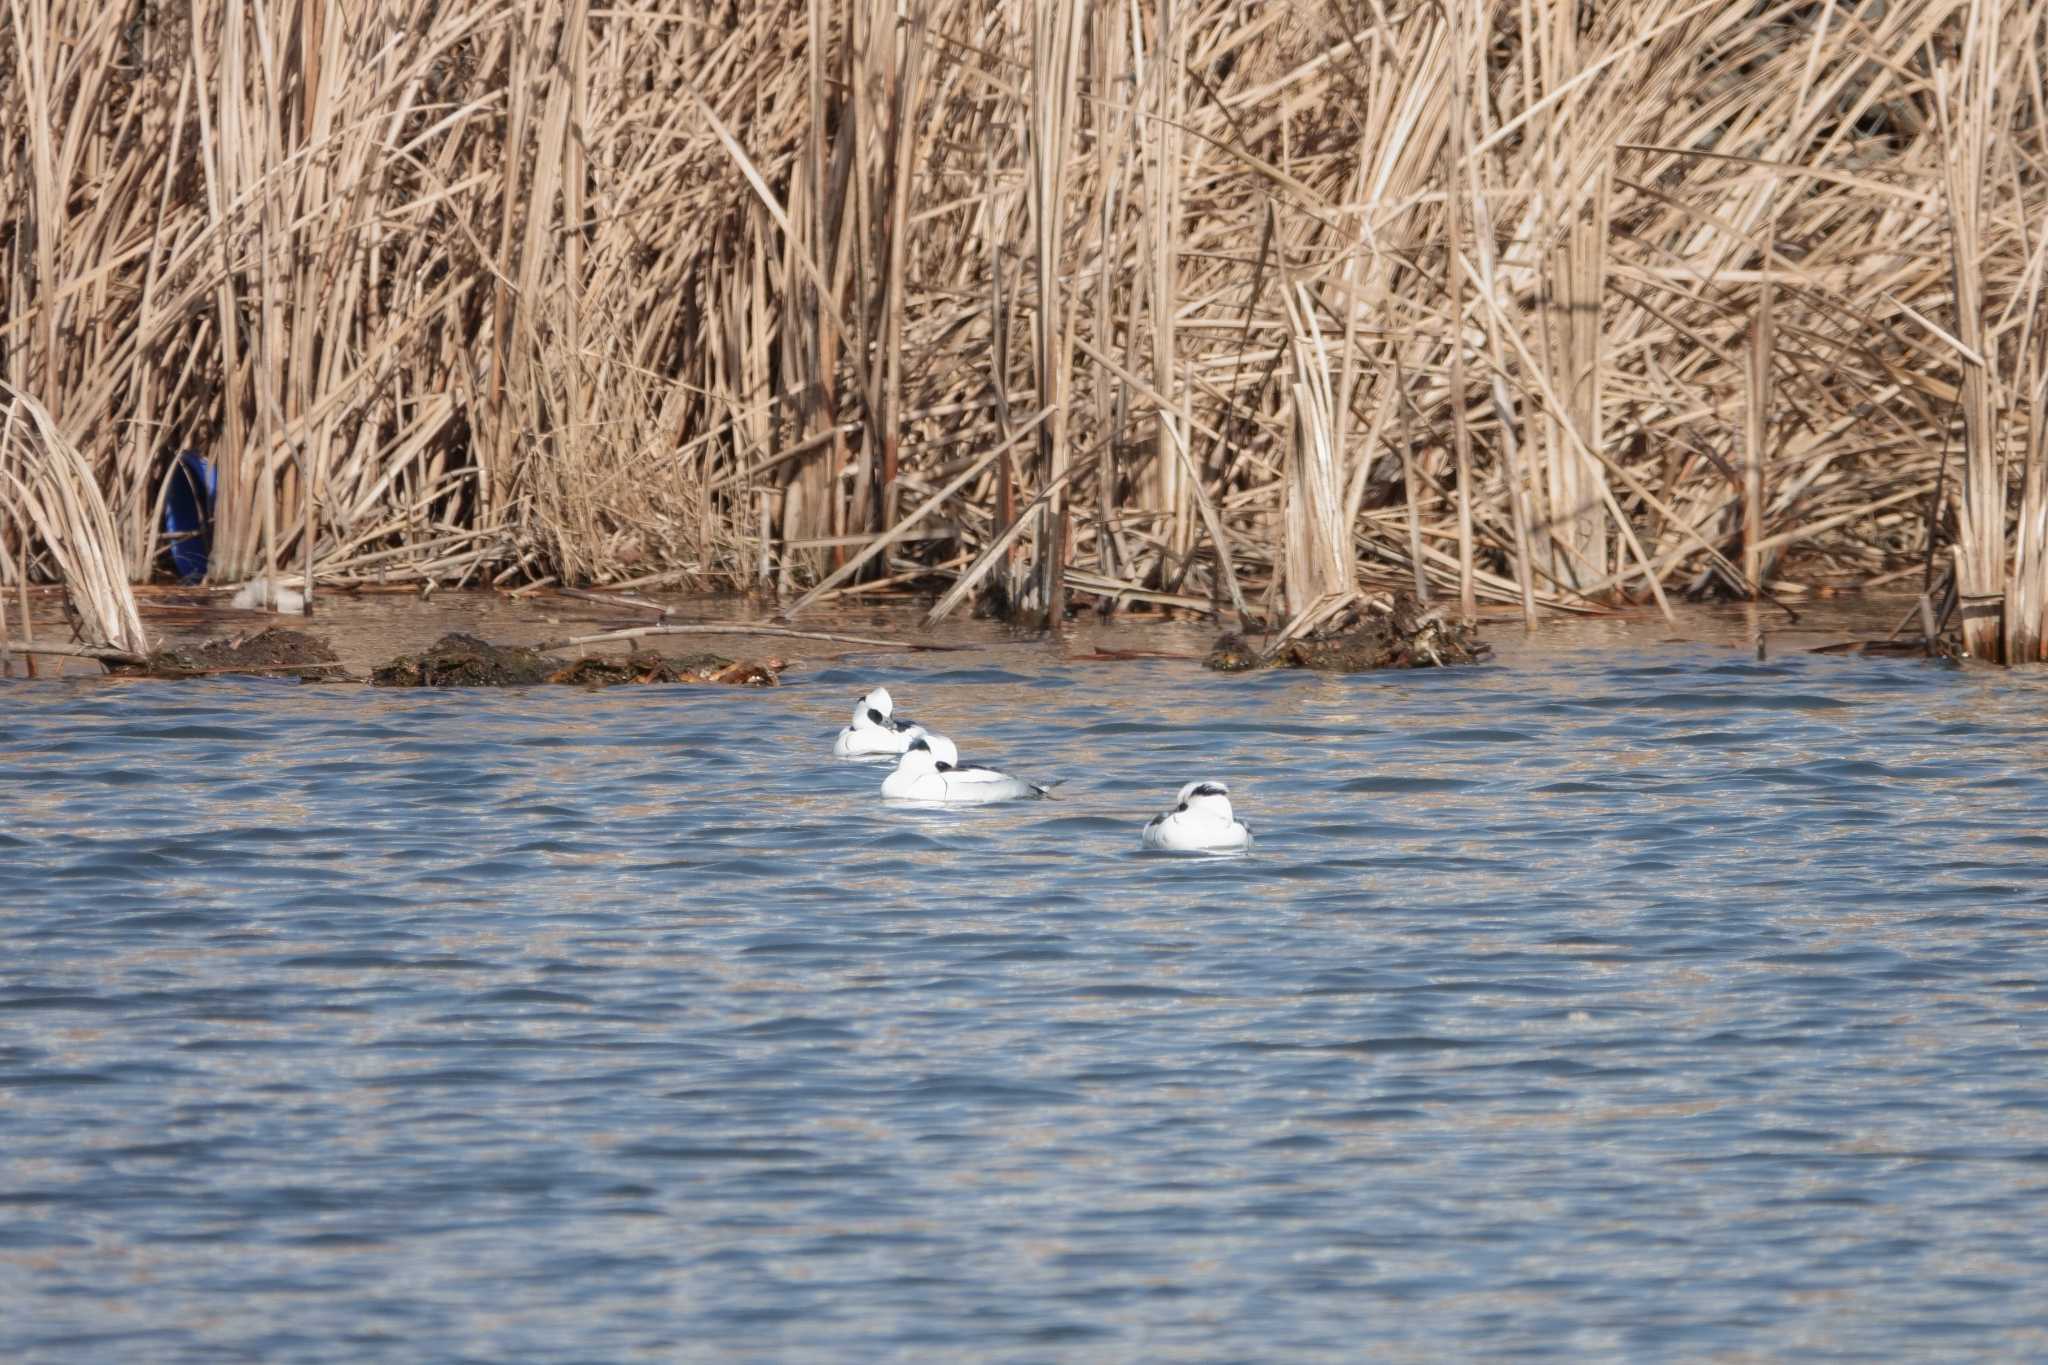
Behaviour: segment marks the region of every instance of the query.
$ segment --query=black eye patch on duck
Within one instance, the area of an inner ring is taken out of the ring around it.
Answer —
[[[867,712],[868,718],[875,724],[879,726],[887,724],[885,718],[879,710],[874,708],[869,708]]]
[[[909,751],[920,751],[931,752],[931,747],[925,739],[921,737],[912,742],[909,747]]]

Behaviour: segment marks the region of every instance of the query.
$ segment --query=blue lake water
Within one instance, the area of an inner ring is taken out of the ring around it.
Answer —
[[[0,682],[0,1356],[10,1360],[1226,1359],[1784,1357],[2024,1358],[2048,1353],[2048,677],[1672,645],[1615,648],[1572,639],[1502,666],[1401,675],[1216,677],[1187,662],[1063,664],[1014,652],[812,667],[773,692],[686,688],[407,694],[234,679],[174,685]],[[975,758],[1063,784],[1059,800],[948,813],[883,807],[879,770],[825,756],[856,692],[876,679]],[[1224,777],[1260,844],[1245,860],[1139,855],[1137,828],[1189,778]]]

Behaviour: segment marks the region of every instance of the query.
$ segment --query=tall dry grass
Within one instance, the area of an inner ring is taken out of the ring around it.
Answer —
[[[156,565],[171,454],[196,445],[221,469],[214,578],[303,571],[320,581],[767,583],[815,602],[936,573],[949,611],[977,592],[1038,612],[1062,598],[1296,614],[1356,587],[1393,585],[1535,613],[1699,593],[1788,597],[1816,585],[1918,581],[1931,544],[1951,571],[1973,653],[2039,658],[2048,624],[2041,305],[2048,236],[2048,0],[1777,4],[1150,0],[1124,7],[1065,0],[806,0],[719,6],[565,0],[89,6],[73,0],[19,0],[0,13],[1,379],[39,401],[95,474],[126,564]],[[34,572],[58,568],[46,536],[20,529]]]
[[[144,655],[150,646],[118,547],[118,534],[86,461],[58,430],[50,414],[34,399],[0,385],[0,524],[14,531],[17,539],[31,535],[47,547],[57,573],[68,586],[75,627],[86,652]],[[32,627],[25,599],[19,614],[25,643],[32,643]],[[4,602],[0,602],[0,654],[7,644]],[[15,574],[17,590],[27,585],[19,568]]]

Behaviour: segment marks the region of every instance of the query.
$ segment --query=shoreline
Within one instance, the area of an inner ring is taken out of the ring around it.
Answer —
[[[144,621],[159,646],[179,649],[248,636],[276,626],[316,636],[333,648],[349,676],[359,678],[398,655],[422,650],[447,633],[466,633],[500,645],[532,646],[661,624],[701,626],[769,624],[777,605],[736,594],[675,594],[633,599],[600,593],[471,589],[435,592],[423,600],[417,590],[318,594],[311,617],[228,607],[225,591],[157,586],[137,593]],[[1222,620],[1127,614],[1106,620],[1087,612],[1070,620],[1060,638],[994,621],[955,617],[928,629],[921,623],[927,600],[808,611],[786,627],[804,633],[858,635],[877,643],[843,642],[732,631],[618,640],[574,647],[595,657],[622,657],[635,650],[667,655],[709,650],[743,660],[771,656],[788,661],[790,679],[844,659],[911,656],[910,646],[941,647],[1013,667],[1162,660],[1198,665],[1227,626]],[[1887,635],[1912,609],[1915,597],[1906,593],[1829,596],[1802,605],[1797,623],[1767,603],[1674,604],[1675,623],[1648,606],[1595,615],[1557,614],[1525,627],[1518,613],[1481,612],[1477,622],[1498,666],[1510,667],[1543,655],[1586,648],[1644,649],[1686,644],[1754,652],[1761,631],[1767,658]],[[68,640],[61,588],[30,594],[38,642]],[[88,659],[41,654],[37,674],[44,679],[100,676],[100,665]],[[17,641],[20,616],[9,613]]]

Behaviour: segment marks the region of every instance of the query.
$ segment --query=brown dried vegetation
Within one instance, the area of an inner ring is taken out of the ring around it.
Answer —
[[[170,453],[195,445],[221,470],[213,578],[305,572],[324,585],[375,580],[768,583],[812,603],[936,575],[942,615],[977,592],[1040,613],[1071,593],[1110,607],[1155,603],[1293,620],[1393,585],[1439,600],[1573,611],[1679,593],[1776,593],[1954,577],[1972,654],[2035,658],[2048,631],[2048,354],[2041,309],[2048,238],[2048,0],[1756,4],[1140,0],[814,0],[708,6],[576,0],[257,0],[246,6],[28,0],[0,12],[0,380],[40,404],[56,437],[0,451],[0,576],[78,576],[80,517],[25,503],[21,460],[73,449],[107,512],[99,561],[145,576],[157,561]],[[132,649],[119,596],[96,590],[105,640]]]

